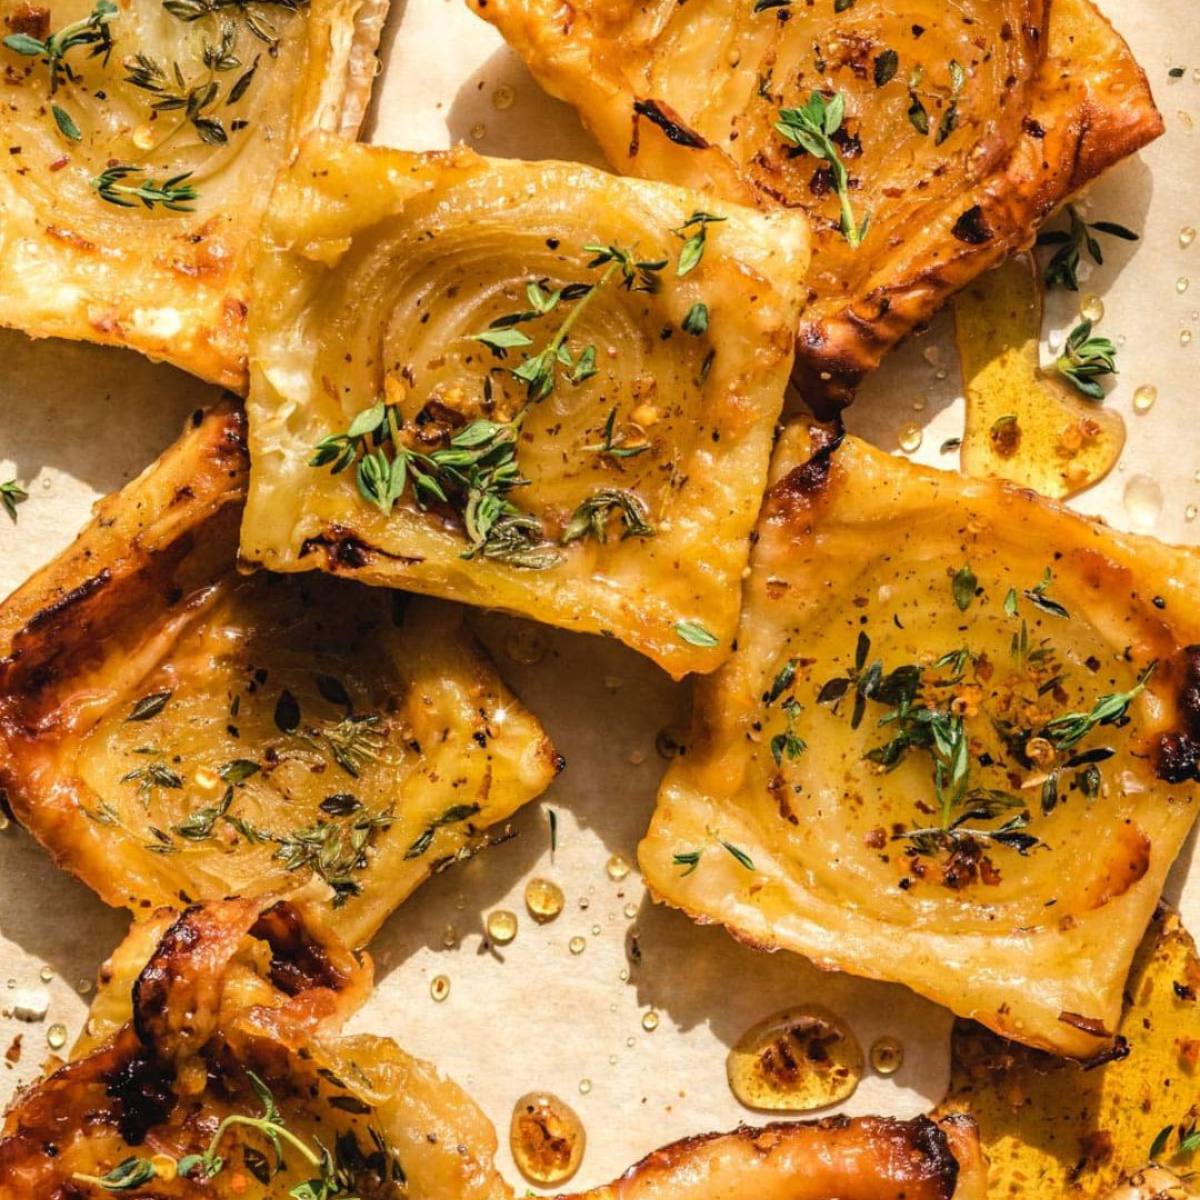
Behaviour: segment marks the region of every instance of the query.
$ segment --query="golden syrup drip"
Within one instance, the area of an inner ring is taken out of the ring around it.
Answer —
[[[517,916],[509,910],[496,910],[489,914],[486,920],[486,931],[491,941],[497,945],[507,945],[515,939],[518,928]]]
[[[864,1065],[862,1049],[850,1029],[832,1013],[814,1005],[784,1010],[756,1024],[739,1039],[727,1057],[727,1077],[732,1093],[747,1107],[763,1110],[805,1112],[839,1103],[853,1094],[862,1076]]]
[[[659,1013],[655,1010],[651,1009],[644,1014],[641,1019],[642,1028],[648,1032],[652,1032],[658,1028],[660,1021]]]
[[[902,1065],[904,1056],[903,1046],[899,1040],[888,1034],[877,1039],[870,1048],[869,1057],[872,1070],[878,1075],[887,1077],[896,1073]]]
[[[534,878],[527,883],[524,896],[526,908],[535,921],[540,924],[550,923],[562,913],[565,903],[565,897],[561,888],[552,881],[542,878]]]
[[[920,425],[914,422],[909,422],[902,425],[897,434],[898,445],[904,453],[915,453],[921,446],[923,439],[923,431]]]
[[[631,864],[625,856],[619,853],[615,853],[608,860],[606,864],[606,872],[609,878],[615,882],[620,882],[627,878],[631,872],[632,868]]]
[[[581,955],[586,948],[586,941],[582,936],[576,935],[571,938],[568,944],[571,955]]]
[[[1135,412],[1143,414],[1149,411],[1154,405],[1157,399],[1157,388],[1152,385],[1142,385],[1134,391],[1132,399],[1132,406]]]
[[[1099,322],[1105,314],[1104,304],[1100,297],[1090,293],[1083,301],[1080,308],[1080,316],[1084,319],[1093,323]]]
[[[68,1037],[67,1029],[62,1023],[54,1023],[48,1028],[46,1036],[47,1043],[50,1048],[55,1051],[61,1050],[65,1047]]]
[[[556,1186],[570,1179],[577,1171],[584,1154],[586,1139],[584,1127],[578,1115],[563,1101],[550,1093],[532,1092],[521,1097],[514,1106],[510,1127],[510,1148],[517,1167],[529,1182],[540,1187]]]

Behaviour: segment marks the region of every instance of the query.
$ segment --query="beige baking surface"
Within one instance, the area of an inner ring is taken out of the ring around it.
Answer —
[[[569,766],[543,803],[532,804],[516,823],[518,838],[426,884],[387,924],[374,945],[380,987],[355,1024],[394,1036],[411,1051],[430,1057],[472,1090],[505,1135],[513,1101],[530,1088],[552,1088],[577,1108],[589,1130],[589,1149],[576,1184],[606,1181],[651,1148],[677,1137],[757,1118],[734,1102],[724,1080],[728,1044],[754,1020],[786,1005],[818,1000],[847,1017],[865,1045],[884,1031],[901,1036],[906,1065],[892,1080],[866,1079],[845,1110],[911,1115],[938,1098],[945,1081],[948,1014],[897,988],[820,974],[796,957],[759,955],[734,944],[721,929],[692,927],[680,914],[650,907],[636,874],[617,885],[604,872],[613,851],[632,857],[664,762],[655,753],[655,732],[684,718],[688,692],[633,654],[599,640],[543,631],[543,661],[520,666],[505,651],[519,622],[489,615],[479,625],[507,677],[548,726]],[[1083,286],[1105,297],[1103,331],[1119,341],[1122,375],[1109,402],[1127,415],[1130,442],[1119,470],[1077,503],[1122,527],[1139,527],[1123,501],[1127,486],[1141,474],[1158,484],[1164,505],[1149,530],[1167,540],[1200,541],[1200,524],[1184,519],[1188,504],[1200,505],[1200,241],[1181,249],[1180,227],[1200,223],[1200,35],[1194,0],[1108,0],[1107,7],[1147,68],[1169,130],[1163,139],[1091,192],[1091,213],[1146,232],[1136,247],[1106,240],[1109,262]],[[16,473],[32,493],[14,529],[0,514],[0,594],[66,544],[94,498],[122,484],[173,438],[189,408],[212,396],[201,384],[124,352],[0,335],[0,480]],[[457,0],[398,0],[385,40],[385,68],[373,109],[373,139],[410,148],[436,148],[461,139],[488,154],[600,160],[570,110],[545,98],[490,28],[475,20]],[[28,837],[12,830],[0,836],[0,1008],[10,1002],[4,984],[39,987],[41,967],[52,967],[50,1016],[41,1025],[0,1018],[0,1051],[23,1032],[22,1061],[0,1073],[0,1098],[37,1070],[51,1020],[78,1026],[86,1003],[74,990],[121,936],[125,920],[54,869]],[[893,449],[900,424],[913,418],[927,425],[921,460],[955,466],[937,447],[962,424],[949,322],[944,316],[886,363],[849,416],[851,429]],[[567,892],[567,909],[555,923],[539,927],[526,915],[521,899],[525,879],[538,874],[557,880]],[[1170,895],[1200,930],[1200,860],[1193,836],[1171,880]],[[482,944],[482,920],[496,906],[517,911],[521,928],[513,945],[490,953]],[[1146,416],[1133,416],[1130,396],[1144,382],[1158,386],[1158,402]],[[441,972],[453,980],[449,999],[434,1004],[429,981]],[[558,852],[550,857],[546,807],[558,811]],[[1071,322],[1071,303],[1050,309],[1048,329]],[[662,1019],[653,1033],[642,1029],[642,1015],[653,1006]],[[635,966],[626,953],[635,927],[642,956]],[[442,945],[447,925],[461,938],[453,950]],[[587,942],[577,957],[567,947],[575,934]],[[1171,66],[1187,67],[1183,79],[1169,80]],[[503,1147],[504,1169],[520,1184]]]

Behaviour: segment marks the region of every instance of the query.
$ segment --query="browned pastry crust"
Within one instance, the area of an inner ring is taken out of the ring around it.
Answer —
[[[451,605],[421,600],[403,610],[389,592],[316,576],[301,581],[235,571],[237,533],[248,468],[242,409],[227,403],[193,418],[184,436],[126,489],[100,502],[94,519],[70,548],[0,605],[0,779],[17,818],[69,869],[111,903],[138,910],[291,886],[316,871],[332,888],[333,922],[350,945],[363,944],[392,909],[426,877],[480,844],[484,831],[545,788],[562,764],[540,727],[504,686]]]
[[[495,1132],[469,1098],[428,1064],[410,1058],[387,1038],[337,1036],[341,1025],[364,1000],[372,980],[369,960],[352,955],[322,923],[311,903],[299,897],[226,900],[182,911],[161,910],[133,930],[104,967],[89,1026],[67,1061],[17,1097],[0,1132],[0,1199],[5,1200],[82,1200],[123,1191],[154,1198],[267,1196],[283,1198],[318,1171],[288,1139],[281,1143],[283,1168],[277,1169],[272,1144],[261,1130],[244,1123],[228,1125],[217,1144],[221,1168],[207,1181],[185,1159],[208,1150],[219,1123],[230,1116],[258,1118],[264,1110],[258,1082],[268,1088],[286,1130],[311,1150],[328,1149],[345,1193],[371,1200],[402,1196],[431,1200],[500,1200],[511,1194],[494,1170]],[[149,1164],[143,1183],[123,1189],[96,1182],[131,1158]]]
[[[770,1124],[762,1128],[742,1127],[732,1133],[703,1135],[682,1140],[649,1154],[614,1183],[564,1200],[688,1200],[697,1196],[739,1200],[869,1200],[986,1200],[986,1169],[973,1120],[960,1114],[935,1122],[922,1116],[909,1121],[872,1117],[834,1117],[811,1122]]]
[[[53,90],[45,60],[0,45],[5,100],[0,115],[0,243],[6,266],[0,281],[0,323],[39,337],[72,338],[131,348],[229,388],[243,391],[246,381],[246,317],[254,243],[274,175],[306,133],[318,128],[350,138],[357,137],[378,65],[374,54],[387,9],[386,0],[267,0],[263,4],[208,6],[208,15],[175,17],[156,0],[130,0],[117,6],[105,27],[112,39],[111,53],[92,55],[90,43],[66,51],[67,72]],[[45,36],[88,18],[98,0],[0,0],[0,34]],[[97,180],[113,165],[135,167],[117,186],[159,185],[184,174],[197,195],[174,210],[155,199],[118,191],[119,204],[104,199]],[[198,125],[175,102],[179,88],[198,109]],[[74,139],[59,130],[51,104],[75,125]],[[222,50],[215,68],[203,56],[210,49]]]
[[[861,0],[835,13],[833,3],[773,5],[755,13],[753,0],[657,0],[653,3],[538,0],[468,0],[476,12],[499,28],[548,91],[576,105],[612,163],[622,171],[710,190],[729,200],[802,207],[814,222],[815,254],[798,343],[797,377],[804,399],[817,408],[837,408],[891,347],[979,273],[1030,242],[1039,223],[1086,183],[1160,134],[1163,126],[1145,77],[1125,43],[1089,0],[975,0],[950,7],[934,0],[899,7],[884,0]],[[780,108],[803,104],[813,89],[846,95],[847,115],[841,144],[857,218],[872,217],[864,244],[854,251],[839,230],[839,205],[829,179],[812,157],[795,152],[772,128]],[[890,51],[898,55],[885,82],[879,61]],[[963,83],[946,76],[951,62],[964,68]],[[909,110],[919,102],[925,116],[915,122]]]
[[[821,966],[901,983],[1015,1040],[1063,1055],[1096,1060],[1125,1051],[1116,1031],[1129,964],[1196,813],[1200,728],[1200,565],[1194,552],[1111,530],[1010,485],[916,467],[852,438],[832,439],[820,428],[792,426],[780,440],[760,524],[734,656],[698,688],[688,751],[671,762],[638,860],[656,896],[757,946],[800,952]]]

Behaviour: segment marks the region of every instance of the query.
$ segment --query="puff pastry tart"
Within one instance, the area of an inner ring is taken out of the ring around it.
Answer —
[[[730,650],[745,563],[789,366],[809,237],[802,215],[761,214],[677,188],[610,176],[575,164],[488,161],[467,150],[419,155],[313,137],[275,189],[256,272],[249,413],[253,467],[241,543],[243,558],[281,573],[316,570],[519,612],[556,625],[614,636],[653,658],[674,675],[713,669]]]
[[[1117,533],[999,481],[975,481],[910,465],[855,440],[793,426],[781,440],[762,516],[736,654],[697,694],[692,741],[666,775],[639,859],[656,895],[703,920],[722,922],[747,942],[799,951],[823,966],[898,981],[1015,1040],[1083,1059],[1113,1053],[1125,977],[1168,870],[1195,817],[1200,736],[1200,565],[1192,552]]]
[[[130,347],[240,392],[245,386],[245,324],[252,243],[277,169],[305,131],[318,127],[355,137],[368,100],[385,0],[1,0],[0,59],[5,73],[0,176],[0,245],[6,266],[0,284],[0,323],[35,335],[74,338]]]
[[[1158,135],[1163,127],[1143,74],[1123,41],[1088,0],[924,0],[899,6],[886,0],[700,0],[635,3],[631,0],[468,0],[474,11],[498,27],[549,92],[576,105],[613,165],[621,171],[715,190],[732,199],[801,208],[814,220],[815,254],[798,346],[798,372],[805,398],[814,404],[839,403],[890,347],[974,276],[1032,239],[1034,227],[1072,192]]]
[[[726,1200],[891,1200],[986,1200],[986,1167],[972,1118],[954,1113],[936,1122],[922,1116],[909,1121],[872,1117],[835,1117],[812,1122],[771,1124],[761,1128],[742,1127],[731,1133],[688,1138],[652,1153],[609,1186],[594,1189],[570,1200],[706,1200],[717,1195]]]
[[[495,1135],[490,1123],[464,1092],[425,1062],[411,1058],[387,1037],[338,1035],[341,1024],[360,1006],[370,986],[371,964],[349,953],[304,901],[267,898],[262,903],[238,898],[176,912],[161,911],[133,929],[103,969],[87,1030],[65,1063],[21,1094],[6,1118],[0,1142],[1,1200],[100,1197],[113,1194],[167,1197],[256,1197],[305,1200],[408,1198],[416,1200],[500,1200],[510,1194],[494,1169]]]
[[[545,789],[560,763],[539,725],[502,684],[451,606],[407,598],[334,580],[238,576],[233,567],[247,468],[241,412],[226,405],[203,416],[148,472],[100,505],[95,519],[71,548],[0,606],[0,781],[19,820],[70,870],[111,903],[135,910],[289,886],[314,875],[330,887],[331,922],[351,946],[364,942],[396,905],[430,873],[479,847],[484,830]]]

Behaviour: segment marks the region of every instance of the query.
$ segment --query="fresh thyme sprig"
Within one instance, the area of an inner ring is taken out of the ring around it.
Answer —
[[[1134,699],[1143,692],[1157,665],[1156,660],[1149,663],[1139,675],[1133,687],[1127,691],[1109,694],[1099,698],[1090,711],[1068,713],[1052,719],[1044,726],[1042,734],[1051,741],[1058,751],[1071,749],[1096,727],[1118,723],[1124,719]]]
[[[521,416],[510,422],[473,421],[451,436],[447,446],[427,454],[410,449],[402,437],[395,407],[381,401],[357,415],[345,433],[327,436],[316,446],[308,464],[315,467],[328,466],[335,475],[356,462],[356,480],[360,495],[387,515],[409,486],[419,508],[435,501],[452,505],[462,517],[469,546],[462,557],[498,557],[516,566],[539,570],[558,561],[557,553],[546,548],[539,521],[515,507],[507,498],[511,490],[528,482],[520,474],[515,455]],[[392,457],[388,457],[385,446],[390,444]]]
[[[28,492],[19,484],[16,479],[0,482],[0,502],[11,520],[15,523],[18,518],[17,506],[30,498]]]
[[[279,38],[276,28],[264,18],[259,10],[263,8],[275,7],[289,13],[298,12],[307,4],[307,0],[164,0],[163,7],[170,15],[186,23],[194,22],[218,13],[231,11],[237,14],[254,36],[267,45],[273,53],[278,46]]]
[[[1067,339],[1063,352],[1057,360],[1056,367],[1059,373],[1084,395],[1095,400],[1103,400],[1105,391],[1095,379],[1117,373],[1115,362],[1116,348],[1111,340],[1103,337],[1092,337],[1093,323],[1083,319],[1071,332]]]
[[[578,284],[549,295],[547,307],[535,309],[529,316],[540,316],[550,311],[560,298],[573,301],[573,305],[553,335],[539,352],[525,359],[511,374],[525,385],[529,403],[541,401],[552,393],[556,385],[560,366],[567,369],[569,382],[576,386],[596,374],[596,350],[589,344],[575,356],[571,354],[568,344],[571,331],[595,296],[619,273],[622,286],[628,290],[654,292],[659,288],[658,274],[666,265],[666,260],[638,260],[635,248],[624,248],[613,245],[587,244],[582,248],[594,257],[587,264],[590,269],[605,268],[595,285]],[[522,341],[509,340],[508,346],[533,345],[532,340],[521,334]],[[477,340],[487,340],[486,335],[474,335]],[[489,344],[494,346],[494,334]]]
[[[654,529],[647,521],[648,513],[644,502],[632,492],[624,489],[602,487],[596,489],[576,508],[559,541],[565,545],[590,535],[603,545],[607,540],[607,530],[610,517],[616,514],[622,527],[621,540],[631,537],[647,538],[654,536]]]
[[[111,0],[97,0],[89,15],[40,40],[27,33],[14,33],[4,37],[1,44],[19,54],[31,57],[40,57],[46,62],[50,77],[50,94],[54,95],[63,80],[73,81],[76,77],[65,57],[75,47],[90,46],[89,58],[101,57],[106,65],[113,46],[113,38],[109,26],[118,16],[118,6]]]
[[[1120,224],[1104,221],[1089,223],[1083,219],[1075,205],[1067,205],[1066,210],[1069,220],[1069,231],[1047,231],[1039,234],[1037,240],[1039,246],[1055,245],[1059,247],[1047,263],[1043,273],[1044,284],[1049,289],[1059,286],[1072,291],[1079,291],[1078,272],[1082,251],[1085,247],[1095,263],[1102,266],[1104,260],[1101,247],[1091,230],[1128,241],[1138,241],[1140,236]]]
[[[91,185],[106,202],[122,207],[136,207],[137,201],[152,210],[156,204],[175,212],[192,212],[191,203],[199,197],[196,189],[188,181],[193,173],[186,172],[167,178],[160,184],[151,179],[142,167],[128,164],[119,164],[107,168],[91,180]],[[137,184],[122,182],[133,176],[144,176]]]
[[[814,157],[828,162],[841,209],[840,229],[850,246],[855,249],[861,245],[869,225],[869,214],[858,224],[851,204],[848,174],[832,137],[842,127],[845,111],[845,97],[839,92],[829,99],[814,90],[804,107],[781,109],[775,128],[784,139],[799,147]]]

